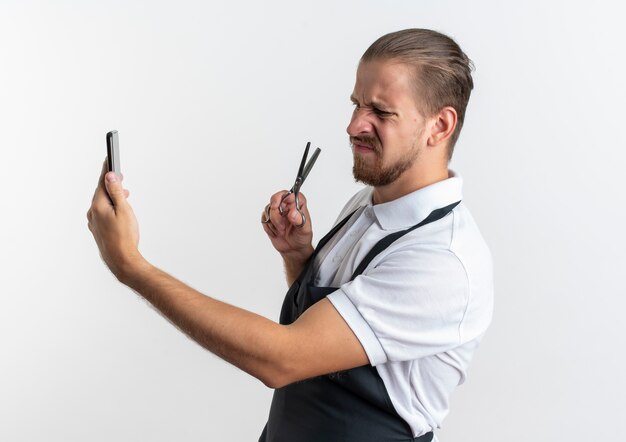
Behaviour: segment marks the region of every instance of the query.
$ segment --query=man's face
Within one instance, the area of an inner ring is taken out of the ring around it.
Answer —
[[[415,99],[415,90],[411,80],[411,75],[408,66],[394,60],[373,60],[359,64],[355,86],[351,99],[355,106],[351,121],[347,129],[352,147],[354,159],[353,173],[356,180],[374,186],[384,186],[393,182],[415,164],[426,141],[425,132],[425,119],[421,114]]]

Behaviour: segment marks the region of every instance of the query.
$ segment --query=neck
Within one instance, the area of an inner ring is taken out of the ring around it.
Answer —
[[[449,178],[447,165],[435,168],[434,167],[414,170],[409,169],[396,180],[388,185],[374,187],[372,201],[374,205],[389,202],[432,184]]]

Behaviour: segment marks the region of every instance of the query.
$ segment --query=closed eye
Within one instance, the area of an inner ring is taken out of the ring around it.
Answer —
[[[385,117],[391,116],[394,114],[391,112],[385,111],[377,108],[373,108],[374,114],[375,112],[378,116]]]
[[[389,117],[395,115],[393,112],[387,111],[380,108],[376,106],[370,105],[371,110],[372,109],[373,113],[377,115],[379,117],[384,118]],[[359,103],[356,100],[352,99],[351,101],[356,110],[360,109],[361,107]]]

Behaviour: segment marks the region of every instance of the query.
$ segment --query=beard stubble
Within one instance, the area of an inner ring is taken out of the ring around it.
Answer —
[[[373,137],[364,137],[349,137],[351,146],[353,146],[354,142],[371,147],[373,150],[373,160],[365,160],[362,155],[354,153],[353,174],[355,181],[376,187],[388,185],[395,181],[407,170],[414,164],[419,154],[419,150],[414,144],[409,152],[403,158],[384,168],[382,157],[382,149],[377,139]]]

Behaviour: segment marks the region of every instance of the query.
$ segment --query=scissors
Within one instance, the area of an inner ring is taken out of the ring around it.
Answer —
[[[284,193],[279,204],[279,211],[281,215],[284,215],[284,210],[282,206],[284,201],[289,195],[294,194],[296,205],[296,209],[302,218],[302,223],[296,226],[299,227],[303,227],[306,222],[306,218],[300,207],[299,200],[299,192],[301,187],[306,179],[317,159],[321,151],[320,147],[316,149],[308,162],[307,161],[308,154],[311,142],[307,142],[305,149],[298,171],[294,185],[289,191]],[[262,222],[267,223],[270,223],[269,210],[269,204],[266,208],[266,219]]]

